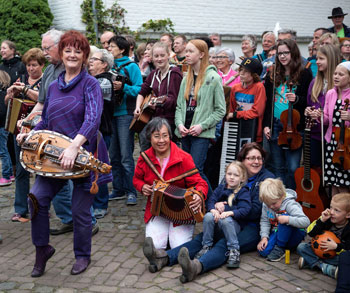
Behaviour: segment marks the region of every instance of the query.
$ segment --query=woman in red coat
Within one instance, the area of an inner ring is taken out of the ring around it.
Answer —
[[[194,229],[194,225],[177,225],[167,219],[160,216],[151,216],[151,204],[150,197],[153,191],[153,183],[158,177],[140,155],[137,163],[133,180],[134,187],[148,198],[144,218],[146,225],[146,237],[152,237],[155,247],[165,249],[169,240],[170,247],[175,247],[184,243],[192,239]],[[171,128],[166,119],[157,117],[148,124],[146,132],[146,136],[150,140],[152,147],[145,152],[161,175],[165,180],[169,180],[190,170],[196,168],[191,155],[178,148],[175,143],[171,142]],[[208,189],[207,183],[201,177],[198,173],[171,183],[174,185],[183,188],[195,187],[197,191],[201,192],[205,200]],[[202,200],[199,196],[195,194],[189,207],[198,212],[202,204]]]

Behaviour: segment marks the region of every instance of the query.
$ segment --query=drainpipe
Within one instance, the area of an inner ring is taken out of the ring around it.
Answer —
[[[92,5],[93,19],[94,27],[96,38],[96,44],[98,44],[98,30],[97,17],[96,4],[96,0],[92,0]]]

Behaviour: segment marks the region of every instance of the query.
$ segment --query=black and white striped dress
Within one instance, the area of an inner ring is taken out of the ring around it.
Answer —
[[[338,143],[335,140],[335,136],[333,132],[332,134],[330,143],[326,143],[325,158],[325,174],[324,176],[325,184],[338,187],[350,187],[350,170],[347,171],[337,168],[332,162],[333,155]],[[340,112],[339,112],[342,108],[342,100],[338,99],[336,102],[333,114],[332,122],[333,126],[340,127],[341,125]]]

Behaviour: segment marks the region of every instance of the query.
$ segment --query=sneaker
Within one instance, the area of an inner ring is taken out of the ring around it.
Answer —
[[[126,197],[125,193],[124,195],[117,195],[116,193],[112,192],[109,196],[109,201],[114,200],[121,200],[126,198]]]
[[[322,273],[325,275],[327,275],[335,279],[336,279],[336,278],[338,274],[337,270],[337,266],[331,265],[326,263],[322,263],[321,267],[322,269]]]
[[[98,233],[99,229],[99,226],[97,222],[96,222],[94,226],[93,224],[92,231],[92,236],[93,236]]]
[[[62,223],[60,223],[58,227],[53,229],[50,229],[50,234],[53,235],[58,235],[70,232],[74,231],[73,230],[73,223],[66,224]]]
[[[11,179],[1,178],[0,179],[0,186],[7,186],[12,184],[12,183]]]
[[[11,177],[10,175],[10,179],[13,183],[15,180],[15,176],[13,174]]]
[[[136,195],[132,194],[129,194],[126,201],[126,205],[136,205],[137,203],[137,199]]]
[[[108,210],[106,209],[94,209],[94,214],[96,219],[100,219],[105,217],[108,213]]]
[[[204,245],[200,251],[194,256],[194,259],[199,259],[209,251],[212,247],[210,246]]]
[[[285,250],[277,245],[276,244],[270,253],[267,257],[267,260],[272,262],[276,262],[281,260],[285,255]]]
[[[229,257],[227,263],[227,268],[238,268],[240,264],[240,251],[236,249],[230,249],[229,252]]]
[[[302,257],[300,257],[298,261],[298,267],[300,270],[306,267],[306,263],[304,258]]]

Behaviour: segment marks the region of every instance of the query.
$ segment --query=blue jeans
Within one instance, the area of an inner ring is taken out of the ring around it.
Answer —
[[[337,281],[337,285],[335,293],[343,293],[350,292],[350,279],[348,276],[348,274],[350,270],[350,251],[348,250],[343,252],[339,255],[339,259],[338,268],[339,268]]]
[[[195,165],[199,172],[202,178],[207,182],[208,186],[208,192],[207,197],[209,197],[212,193],[212,189],[209,181],[203,171],[204,167],[210,142],[211,141],[207,138],[194,137],[189,135],[181,139],[182,147],[182,149],[191,155],[195,164]]]
[[[293,249],[295,249],[298,245],[304,238],[306,234],[304,230],[284,224],[280,224],[279,223],[277,232],[272,232],[269,237],[268,243],[266,247],[263,251],[259,251],[259,254],[264,257],[265,257],[270,254],[270,253],[275,246],[276,245],[282,248]]]
[[[214,233],[214,245],[211,249],[198,260],[202,263],[202,273],[212,270],[219,267],[225,263],[228,258],[226,240],[221,233],[217,233],[219,234]],[[253,225],[247,224],[249,225],[244,226],[241,231],[238,235],[238,239],[240,246],[240,252],[243,253],[250,251],[256,250],[256,246],[260,239],[258,225],[251,224]],[[196,253],[200,251],[202,247],[203,233],[200,233],[192,240],[177,247],[167,251],[169,259],[169,266],[177,264],[177,260],[178,254],[181,248],[184,247],[188,248],[190,258],[193,259]]]
[[[1,127],[0,130],[0,157],[2,164],[2,177],[6,179],[10,179],[10,178],[13,174],[12,168],[12,164],[9,152],[7,147],[8,133],[4,128],[5,127]]]
[[[240,227],[236,220],[234,220],[231,216],[224,219],[219,219],[217,225],[219,229],[223,231],[227,244],[228,249],[239,249],[239,243],[236,235],[240,232]],[[204,216],[203,225],[203,237],[202,246],[213,246],[214,229],[216,225],[213,214],[209,212]]]
[[[303,257],[308,266],[312,269],[322,263],[325,263],[333,265],[338,266],[339,258],[337,254],[334,258],[328,259],[320,259],[313,251],[310,244],[308,243],[300,243],[297,248],[297,251],[299,255]]]
[[[14,135],[14,142],[16,161],[16,169],[15,192],[15,198],[14,207],[15,213],[22,215],[20,216],[24,216],[28,214],[28,209],[27,196],[29,192],[30,184],[30,176],[29,172],[24,169],[21,164],[19,158],[20,153],[21,149],[19,145],[18,147],[16,140],[16,137]]]
[[[129,127],[133,117],[132,115],[123,115],[114,117],[112,123],[112,129],[113,133],[111,139],[111,144],[109,150],[112,168],[113,180],[113,193],[117,195],[121,196],[125,194],[132,194],[136,195],[136,191],[133,185],[134,167],[133,150],[134,152],[134,132],[129,130]]]
[[[273,131],[269,144],[271,154],[270,159],[270,165],[272,169],[272,173],[277,177],[281,178],[285,186],[288,188],[295,190],[296,186],[294,176],[295,170],[300,167],[300,163],[302,152],[302,147],[296,150],[285,149],[278,145],[278,137],[283,128],[283,126],[280,120],[274,118]]]
[[[65,183],[53,199],[52,202],[56,215],[61,219],[62,223],[67,224],[72,223],[72,210],[71,212],[72,199],[73,183],[71,180],[67,180]],[[62,180],[60,179],[55,179],[58,180]]]

